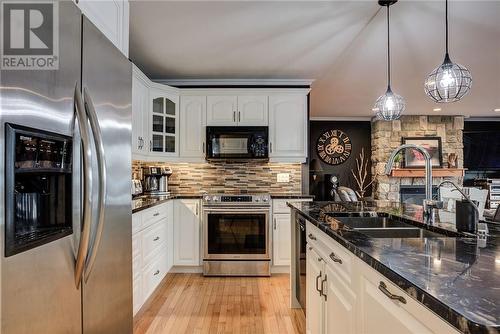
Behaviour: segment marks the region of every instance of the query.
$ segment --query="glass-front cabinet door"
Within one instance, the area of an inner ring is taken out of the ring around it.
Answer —
[[[178,110],[179,100],[178,95],[171,94],[160,89],[153,89],[151,92],[151,108],[150,121],[151,127],[150,152],[155,155],[174,156],[178,154],[179,108]]]

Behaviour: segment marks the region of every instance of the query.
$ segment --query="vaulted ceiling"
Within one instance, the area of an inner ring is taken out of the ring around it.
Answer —
[[[386,91],[386,11],[378,6],[376,1],[351,1],[132,1],[130,7],[130,58],[152,79],[314,79],[311,94],[311,113],[313,117],[364,117],[372,115],[372,106],[377,97]],[[468,67],[473,75],[473,89],[461,102],[436,106],[423,92],[423,82],[427,74],[442,62],[444,55],[444,1],[424,1],[400,0],[391,10],[391,33],[393,89],[407,100],[407,114],[446,114],[474,116],[500,116],[494,109],[500,108],[500,1],[450,1],[450,43],[452,60]],[[442,111],[432,111],[439,107]]]

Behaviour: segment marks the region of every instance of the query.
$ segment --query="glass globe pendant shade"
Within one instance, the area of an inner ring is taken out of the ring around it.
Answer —
[[[388,87],[386,93],[378,98],[375,103],[373,110],[376,114],[376,118],[380,120],[391,121],[399,119],[401,115],[404,111],[406,107],[405,101],[403,97],[397,94],[393,93],[390,87]]]
[[[446,54],[443,64],[431,72],[425,81],[424,86],[425,93],[436,102],[441,103],[453,102],[458,101],[470,91],[472,80],[471,74],[467,68],[451,61],[448,54]]]

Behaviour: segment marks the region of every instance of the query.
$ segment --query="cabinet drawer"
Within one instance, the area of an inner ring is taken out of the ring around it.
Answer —
[[[140,236],[133,236],[132,239],[132,264],[133,276],[135,280],[138,277],[140,277],[142,271],[141,250],[140,242],[141,242]]]
[[[162,250],[162,255],[157,257],[149,266],[144,269],[143,274],[143,286],[144,300],[146,300],[151,294],[165,276],[167,272],[167,263],[166,250],[164,247]]]
[[[138,232],[142,229],[142,213],[135,213],[133,214],[132,215],[132,234],[134,234]]]
[[[348,286],[352,284],[352,275],[354,255],[329,236],[310,223],[308,223],[306,227],[307,242],[315,247],[327,264],[333,268],[337,273],[345,282]],[[315,240],[310,239],[310,233]]]
[[[142,228],[146,228],[159,221],[163,219],[167,219],[167,205],[163,204],[156,206],[146,210],[142,212],[143,217],[142,220]]]
[[[313,200],[309,198],[289,198],[287,199],[273,199],[273,204],[272,202],[273,208],[273,213],[283,213],[290,214],[290,207],[288,207],[287,202],[307,202]]]
[[[287,199],[276,199],[278,200],[273,200],[273,213],[290,213],[290,209],[287,205],[286,203],[291,200]]]
[[[389,326],[394,329],[403,328],[397,332],[423,333],[458,334],[458,331],[426,307],[414,299],[404,291],[367,264],[356,258],[357,273],[361,274],[361,298],[362,302],[361,313],[362,321],[365,332],[370,328],[384,319],[385,328]],[[385,289],[387,293],[403,297],[406,303],[391,299],[381,291]],[[376,317],[372,317],[375,311]]]
[[[167,224],[164,222],[160,222],[156,224],[143,231],[141,237],[141,242],[143,265],[146,266],[151,262],[161,248],[165,248],[167,233]]]

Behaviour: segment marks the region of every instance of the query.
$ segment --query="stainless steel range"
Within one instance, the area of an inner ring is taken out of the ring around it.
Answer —
[[[248,194],[240,195],[216,194],[203,197],[203,246],[204,252],[203,271],[205,276],[270,276],[269,218],[270,214],[270,196],[266,194]]]

